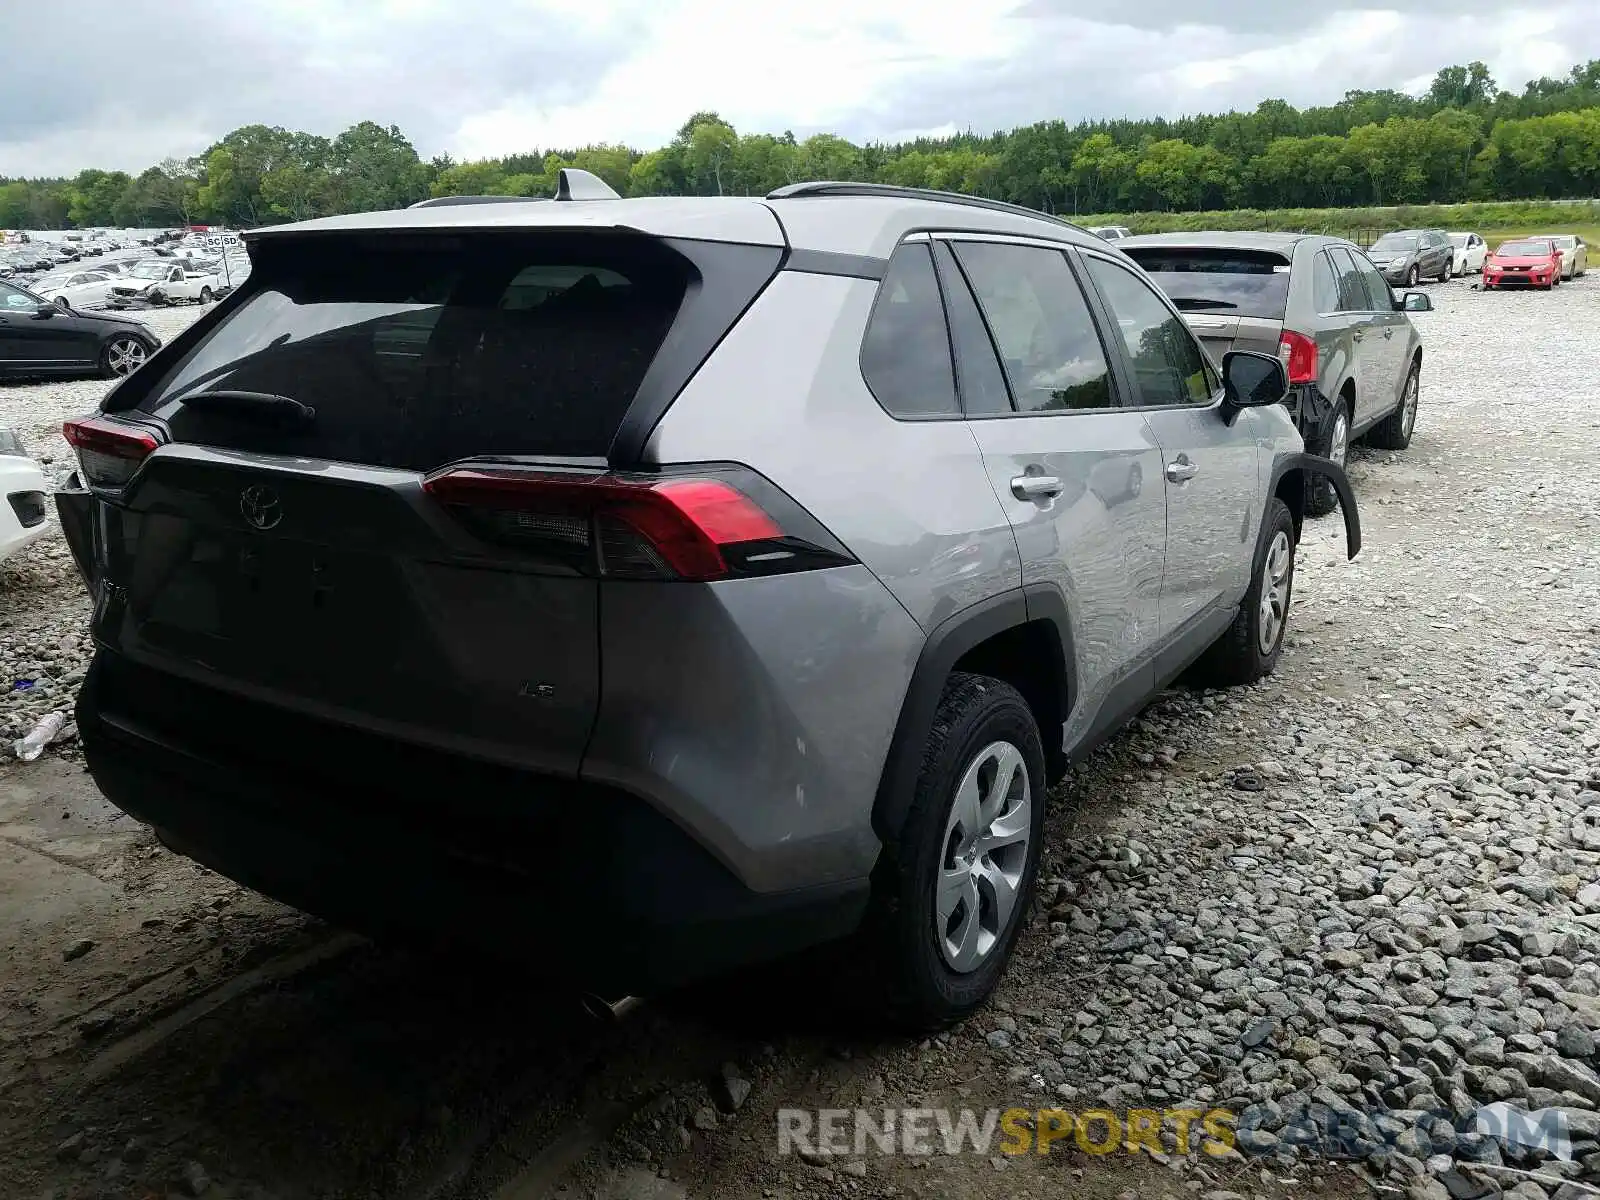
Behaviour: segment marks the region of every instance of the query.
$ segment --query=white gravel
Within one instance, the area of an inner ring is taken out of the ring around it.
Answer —
[[[13,742],[27,733],[42,716],[53,711],[70,711],[91,647],[87,633],[88,603],[83,585],[60,531],[53,524],[51,533],[0,565],[0,761],[12,756]],[[93,411],[111,383],[101,378],[0,384],[0,424],[12,428],[58,486],[73,467],[72,453],[60,431],[63,421]],[[165,342],[190,325],[206,310],[187,305],[132,313]],[[74,730],[69,725],[57,742],[70,745]]]

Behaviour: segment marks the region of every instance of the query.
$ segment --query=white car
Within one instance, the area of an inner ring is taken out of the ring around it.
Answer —
[[[1585,274],[1587,266],[1587,245],[1580,236],[1570,235],[1536,235],[1541,239],[1553,241],[1562,254],[1561,275],[1564,280],[1572,280]]]
[[[1481,235],[1471,232],[1451,232],[1449,236],[1454,248],[1454,274],[1459,276],[1471,273],[1481,273],[1488,251],[1487,244]]]
[[[216,297],[221,285],[214,267],[173,259],[147,259],[135,263],[112,282],[110,301],[116,307],[139,302],[162,304],[189,301],[209,303]]]
[[[49,485],[40,466],[29,457],[21,443],[10,429],[0,427],[0,492],[4,493],[5,503],[0,504],[0,561],[8,557],[49,531]]]
[[[1117,225],[1100,227],[1090,227],[1089,232],[1105,240],[1119,240],[1133,236],[1130,228]]]
[[[61,306],[75,308],[103,307],[108,303],[114,275],[97,269],[90,271],[58,272],[34,280],[30,287],[35,293]]]

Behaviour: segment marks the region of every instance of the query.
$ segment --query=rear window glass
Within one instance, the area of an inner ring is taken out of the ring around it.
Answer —
[[[1290,275],[1290,262],[1281,254],[1228,248],[1170,248],[1140,247],[1126,250],[1181,311],[1212,311],[1234,315],[1281,320],[1285,315]]]
[[[178,440],[427,471],[457,458],[483,454],[604,455],[678,311],[692,268],[659,242],[613,236],[581,237],[367,240],[358,244],[308,243],[271,248],[256,267],[256,293],[138,404],[168,421]],[[184,398],[205,391],[239,391],[289,397],[316,410],[310,423],[286,428],[245,404],[185,406]]]

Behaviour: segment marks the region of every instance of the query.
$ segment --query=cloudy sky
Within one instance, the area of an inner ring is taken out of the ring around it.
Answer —
[[[1482,59],[1508,88],[1600,55],[1600,31],[1591,0],[1332,0],[1314,5],[1272,0],[167,0],[75,0],[32,5],[0,43],[0,176],[72,174],[88,165],[137,171],[165,157],[195,154],[233,127],[257,121],[331,135],[362,118],[400,126],[425,157],[446,151],[460,159],[601,141],[660,146],[692,111],[715,109],[742,130],[836,131],[857,140],[1012,126],[1042,119],[1216,111],[1277,95],[1300,105],[1334,101],[1349,88],[1423,89],[1437,66]]]

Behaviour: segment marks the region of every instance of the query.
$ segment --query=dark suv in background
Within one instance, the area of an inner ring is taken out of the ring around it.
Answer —
[[[1450,280],[1454,274],[1455,249],[1449,234],[1441,229],[1411,229],[1385,234],[1376,240],[1368,251],[1368,257],[1390,284],[1415,287],[1424,276],[1443,282]]]
[[[1382,274],[1352,242],[1319,235],[1214,232],[1149,235],[1121,240],[1117,247],[1138,262],[1165,291],[1218,362],[1230,351],[1249,350],[1277,354],[1287,367],[1291,388],[1286,401],[1309,450],[1343,466],[1350,439],[1364,435],[1379,448],[1406,449],[1415,426],[1422,351],[1420,339],[1406,312],[1432,310],[1431,298],[1418,291],[1397,299]],[[1336,497],[1323,477],[1312,476],[1307,510],[1318,516],[1333,509]]]

